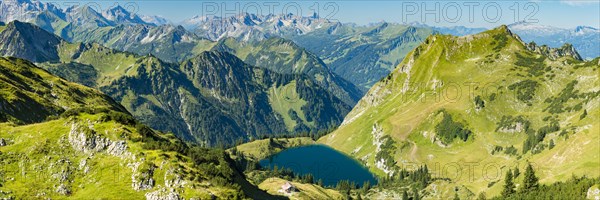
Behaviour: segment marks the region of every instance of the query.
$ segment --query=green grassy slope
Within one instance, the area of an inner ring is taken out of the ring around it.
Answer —
[[[29,125],[19,126],[4,123],[0,124],[0,137],[9,144],[0,148],[3,170],[0,187],[3,192],[2,197],[27,198],[106,198],[111,199],[127,197],[132,198],[143,198],[153,192],[164,198],[167,194],[187,198],[209,198],[213,195],[226,198],[238,195],[238,190],[234,187],[225,185],[217,186],[215,176],[194,165],[190,158],[183,154],[173,151],[146,149],[143,137],[134,127],[113,121],[102,121],[104,114],[89,115],[84,114],[75,117],[65,118]],[[220,167],[228,167],[214,159]],[[216,167],[210,163],[202,163],[209,167]],[[139,186],[142,182],[146,186]],[[172,194],[170,189],[174,189]]]
[[[33,198],[105,198],[109,199],[122,198],[194,198],[205,199],[214,197],[227,199],[240,197],[269,198],[268,194],[249,184],[236,168],[224,151],[190,146],[170,134],[157,133],[137,121],[120,106],[106,96],[96,90],[66,81],[24,60],[13,58],[0,58],[0,99],[3,103],[0,109],[0,149],[0,198],[28,199]]]
[[[540,48],[525,44],[504,26],[478,34],[461,37],[433,35],[409,54],[390,75],[378,82],[350,113],[338,130],[321,138],[319,142],[324,143],[364,161],[370,168],[381,176],[389,175],[399,168],[412,169],[421,164],[427,164],[434,177],[449,178],[452,184],[463,185],[474,194],[484,191],[490,196],[498,195],[502,184],[493,184],[501,181],[506,170],[519,166],[522,170],[527,162],[534,163],[542,184],[564,180],[572,175],[598,177],[600,142],[598,97],[600,93],[599,80],[600,59],[585,62],[573,59],[569,47],[541,53]],[[438,185],[436,189],[429,188],[432,198],[440,194],[439,188],[454,188]]]
[[[269,193],[275,195],[284,195],[291,199],[343,199],[342,194],[338,191],[331,189],[327,189],[314,184],[301,183],[297,182],[290,182],[295,188],[296,186],[297,191],[290,194],[285,194],[279,191],[284,184],[289,181],[278,178],[269,178],[261,183],[260,182],[259,188],[265,190]]]
[[[96,90],[85,87],[78,84],[72,83],[51,74],[45,70],[37,67],[33,64],[25,60],[14,58],[6,58],[2,57],[0,60],[0,107],[3,111],[0,115],[0,120],[13,122],[18,124],[40,122],[49,117],[55,117],[68,110],[85,108],[90,109],[97,109],[114,110],[126,112],[124,108],[109,97]]]

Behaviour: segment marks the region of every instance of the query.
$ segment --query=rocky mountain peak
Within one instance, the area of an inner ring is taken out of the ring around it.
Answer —
[[[0,45],[0,54],[10,56],[12,56],[29,60],[36,62],[41,62],[53,60],[58,60],[57,46],[64,40],[38,27],[31,24],[18,21],[12,21],[7,25],[5,30],[0,33],[0,38],[3,41]],[[39,40],[44,41],[43,43],[35,42]]]
[[[538,46],[536,43],[532,42],[528,44],[527,43],[527,48],[530,50],[548,57],[549,58],[553,60],[555,60],[562,57],[570,57],[577,60],[584,60],[576,50],[574,46],[568,43],[566,43],[562,46],[558,48],[552,48],[546,45],[544,45]]]
[[[138,16],[119,5],[116,6],[109,9],[108,9],[102,13],[102,16],[109,20],[113,21],[117,23],[121,23],[128,24],[128,23],[135,24],[148,24]]]

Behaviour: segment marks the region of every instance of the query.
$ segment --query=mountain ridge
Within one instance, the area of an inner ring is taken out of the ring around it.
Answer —
[[[494,196],[500,194],[501,184],[487,185],[502,178],[486,179],[481,171],[486,163],[494,163],[501,167],[520,167],[527,163],[537,164],[536,176],[540,177],[540,182],[551,183],[571,174],[597,176],[589,173],[600,165],[591,154],[600,149],[600,145],[588,143],[599,137],[597,120],[600,107],[597,102],[600,93],[598,73],[600,58],[590,61],[581,61],[576,54],[547,54],[529,49],[525,43],[505,25],[479,34],[459,37],[444,35],[432,35],[410,53],[394,71],[375,85],[345,118],[341,126],[329,135],[320,138],[318,142],[331,146],[360,160],[381,176],[393,176],[401,169],[411,169],[414,165],[445,166],[458,162],[459,167],[465,167],[465,163],[474,163],[474,175],[467,178],[446,174],[438,168],[431,167],[433,176],[442,178],[450,176],[452,183],[435,183],[439,187],[465,187],[474,194],[485,191],[487,195]],[[583,160],[564,161],[560,158],[581,157]],[[581,147],[574,151],[572,145]],[[434,193],[434,188],[425,189]]]
[[[362,91],[351,83],[340,77],[331,71],[327,65],[318,57],[290,40],[277,37],[274,37],[256,42],[248,42],[238,41],[234,38],[227,38],[220,40],[213,46],[211,50],[229,52],[239,57],[246,62],[252,65],[262,67],[279,73],[288,74],[305,74],[340,99],[350,106],[354,105],[362,95]]]

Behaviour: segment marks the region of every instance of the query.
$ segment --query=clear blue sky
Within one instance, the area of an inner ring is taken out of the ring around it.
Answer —
[[[80,3],[93,2],[98,2],[102,10],[116,3],[131,10],[138,9],[136,13],[148,15],[160,15],[174,22],[178,22],[196,15],[214,15],[221,16],[244,11],[263,14],[300,13],[306,16],[316,11],[322,17],[327,17],[344,22],[351,22],[362,24],[385,21],[390,22],[418,22],[430,25],[445,26],[460,25],[470,27],[493,27],[503,24],[508,24],[521,20],[559,27],[570,28],[580,25],[600,28],[600,0],[559,0],[545,1],[541,0],[529,1],[513,1],[509,0],[491,1],[398,1],[391,0],[379,1],[324,1],[320,0],[284,1],[233,1],[155,0],[120,1],[104,0],[100,1],[84,1]],[[65,4],[65,0],[47,1]]]

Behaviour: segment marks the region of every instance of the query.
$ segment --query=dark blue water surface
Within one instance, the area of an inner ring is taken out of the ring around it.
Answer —
[[[315,181],[321,179],[324,185],[331,186],[335,186],[338,181],[343,180],[348,180],[357,184],[362,185],[365,181],[369,181],[373,185],[377,183],[375,176],[371,173],[360,163],[344,154],[324,145],[311,145],[287,149],[266,159],[260,160],[260,166],[272,169],[275,165],[279,169],[291,169],[295,174],[304,175],[309,173],[313,175]]]

